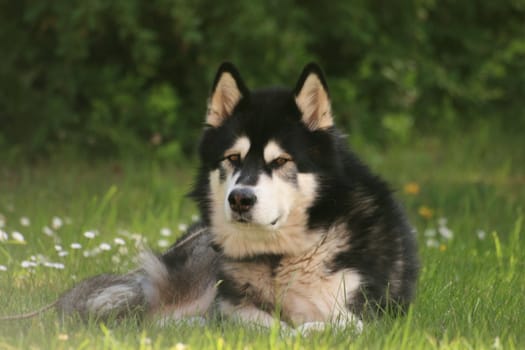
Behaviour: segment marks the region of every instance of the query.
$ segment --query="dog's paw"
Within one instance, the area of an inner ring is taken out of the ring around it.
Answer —
[[[311,335],[313,333],[322,332],[329,327],[330,327],[330,324],[325,322],[307,322],[295,328],[295,335],[301,335],[304,337]]]
[[[348,322],[334,322],[330,323],[324,322],[308,322],[301,325],[296,328],[293,332],[294,335],[301,335],[304,337],[308,336],[314,333],[323,332],[327,329],[331,329],[333,331],[339,331],[348,330],[352,331],[356,334],[362,333],[363,329],[363,322],[358,319],[354,319]]]
[[[200,316],[195,316],[191,317],[175,318],[167,317],[163,317],[156,320],[156,325],[161,328],[165,328],[174,325],[180,326],[179,325],[195,327],[203,327],[207,325],[207,321],[204,317]]]
[[[356,319],[355,319],[350,322],[345,324],[345,327],[351,328],[356,334],[361,334],[363,330],[364,326],[362,320]]]
[[[361,334],[364,326],[363,321],[354,314],[350,313],[346,315],[335,320],[331,324],[333,329],[337,331],[344,330],[352,331],[356,334]]]

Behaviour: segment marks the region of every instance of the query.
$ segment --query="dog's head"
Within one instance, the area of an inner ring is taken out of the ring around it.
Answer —
[[[292,254],[301,252],[312,246],[320,237],[309,228],[309,210],[317,199],[319,179],[336,160],[331,158],[333,146],[333,120],[327,88],[321,69],[316,64],[310,64],[305,67],[294,89],[270,89],[251,91],[247,88],[236,68],[231,63],[224,63],[218,70],[209,101],[205,128],[200,147],[200,154],[202,165],[199,182],[194,193],[199,201],[205,220],[209,222],[217,244],[221,246],[227,255],[239,257],[261,254]]]

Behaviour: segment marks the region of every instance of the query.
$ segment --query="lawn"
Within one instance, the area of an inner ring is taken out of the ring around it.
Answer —
[[[449,349],[520,349],[525,347],[525,253],[524,248],[525,161],[524,142],[478,130],[470,136],[435,138],[428,137],[413,143],[380,148],[367,145],[366,140],[353,140],[354,148],[371,167],[391,182],[417,230],[422,267],[416,300],[406,317],[395,319],[386,317],[366,323],[362,335],[330,330],[307,337],[280,335],[277,329],[262,331],[229,322],[212,322],[206,326],[177,324],[162,328],[146,323],[139,326],[130,322],[111,328],[98,324],[60,326],[53,311],[32,319],[0,323],[0,349],[29,348],[56,349],[81,348],[85,349],[160,348],[185,349],[331,349],[336,348]],[[96,161],[66,160],[56,157],[51,160],[32,163],[0,165],[0,315],[16,314],[38,308],[54,300],[62,292],[87,276],[109,271],[122,272],[134,267],[134,257],[140,245],[145,243],[154,250],[163,250],[197,217],[193,203],[184,196],[190,186],[196,163],[182,161],[166,164],[149,161]]]

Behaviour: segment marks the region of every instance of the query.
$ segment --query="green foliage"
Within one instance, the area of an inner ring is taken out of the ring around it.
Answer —
[[[335,1],[328,4],[317,1],[256,1],[162,0],[144,1],[130,0],[77,2],[59,0],[51,2],[5,1],[0,4],[0,50],[2,57],[0,68],[0,146],[10,157],[49,154],[59,148],[69,147],[82,153],[112,155],[153,153],[162,158],[176,157],[193,149],[203,117],[209,85],[218,63],[229,59],[239,66],[250,86],[265,84],[293,84],[302,66],[309,60],[318,60],[326,70],[340,124],[345,127],[352,127],[369,140],[403,142],[412,137],[414,129],[446,132],[488,119],[511,131],[525,126],[525,111],[522,107],[522,93],[525,89],[525,2],[518,0],[477,3],[427,0],[386,2],[382,1]]]

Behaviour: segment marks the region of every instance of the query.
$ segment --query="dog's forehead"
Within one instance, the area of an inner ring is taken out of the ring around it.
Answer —
[[[232,146],[225,151],[225,155],[232,154],[240,154],[241,158],[245,158],[251,147],[251,143],[248,137],[246,136],[242,136],[237,138],[234,142]]]
[[[252,149],[252,143],[247,136],[241,136],[235,140],[232,147],[229,148],[225,151],[225,155],[234,154],[240,154],[241,158],[245,158],[249,153],[255,155],[259,157],[262,156],[267,163],[277,158],[282,156],[288,152],[284,149],[279,141],[275,139],[269,139],[261,148],[256,145]]]
[[[201,143],[200,151],[201,159],[209,164],[215,164],[216,160],[233,153],[238,153],[242,156],[254,157],[266,159],[278,153],[275,143],[282,149],[283,153],[293,155],[298,138],[297,135],[307,133],[306,127],[300,122],[301,114],[296,105],[293,94],[289,89],[271,89],[253,91],[248,98],[240,103],[235,109],[232,116],[228,118],[222,126],[205,130]]]
[[[269,162],[277,158],[282,156],[285,152],[286,153],[282,146],[280,145],[278,141],[277,141],[273,139],[268,142],[264,148],[263,153],[264,161]]]
[[[257,91],[250,96],[248,101],[243,106],[238,116],[240,124],[239,125],[254,142],[259,141],[260,144],[267,143],[271,138],[275,138],[284,133],[292,127],[298,125],[300,120],[300,113],[296,105],[292,93],[286,90],[276,89]]]

